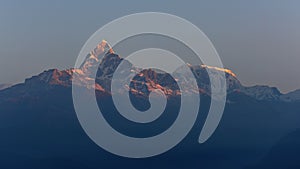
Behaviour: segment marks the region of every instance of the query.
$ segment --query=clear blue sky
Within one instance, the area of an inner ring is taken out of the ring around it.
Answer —
[[[103,1],[67,1],[53,0],[45,1],[1,0],[0,6],[0,83],[12,83],[21,82],[26,78],[39,73],[46,69],[53,68],[63,69],[72,67],[82,46],[92,33],[108,22],[119,17],[129,14],[139,12],[153,11],[171,13],[189,20],[205,32],[214,44],[220,55],[225,67],[232,69],[238,76],[244,85],[264,84],[278,87],[281,91],[285,92],[300,88],[300,72],[299,68],[300,60],[300,1],[261,0],[243,1],[215,1],[211,0],[205,1],[165,1],[153,0],[146,2],[140,0],[134,1],[113,1],[109,0]]]

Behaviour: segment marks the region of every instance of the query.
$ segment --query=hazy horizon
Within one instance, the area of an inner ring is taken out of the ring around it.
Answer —
[[[300,72],[298,68],[300,48],[300,13],[298,9],[300,2],[294,1],[279,1],[267,0],[262,2],[258,0],[249,2],[229,1],[216,3],[207,1],[185,3],[176,1],[164,2],[155,1],[147,2],[133,1],[129,2],[105,1],[107,2],[93,1],[85,2],[75,1],[71,3],[58,1],[44,2],[31,0],[26,2],[20,1],[0,1],[0,20],[2,24],[0,28],[0,84],[7,83],[19,83],[30,77],[50,68],[64,69],[73,67],[79,52],[84,43],[94,32],[107,23],[115,19],[132,13],[149,11],[170,13],[185,18],[200,28],[208,36],[215,46],[223,62],[225,68],[231,69],[245,86],[258,85],[266,85],[278,87],[283,94],[300,88],[300,78],[297,78]]]

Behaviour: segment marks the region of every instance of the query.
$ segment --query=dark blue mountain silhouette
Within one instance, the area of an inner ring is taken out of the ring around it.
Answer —
[[[72,69],[61,71],[55,69],[46,71],[25,81],[25,82],[0,91],[0,130],[2,134],[0,148],[0,168],[26,168],[53,169],[82,168],[86,169],[107,168],[163,168],[184,169],[203,168],[207,169],[226,168],[248,168],[254,166],[254,168],[275,168],[279,166],[299,166],[298,158],[300,153],[299,132],[294,133],[286,137],[287,134],[300,127],[300,106],[298,101],[293,99],[288,100],[275,88],[264,86],[244,87],[232,73],[226,72],[228,91],[227,101],[223,118],[218,128],[212,137],[205,144],[199,144],[197,140],[209,109],[210,99],[210,85],[206,66],[195,66],[190,68],[197,79],[201,100],[201,105],[196,123],[189,135],[178,145],[173,149],[161,155],[145,159],[131,159],[115,156],[103,150],[90,140],[81,127],[77,119],[73,106],[71,88],[73,73],[80,70]],[[96,93],[99,107],[103,110],[105,118],[118,131],[137,137],[145,137],[159,133],[171,125],[176,117],[181,97],[173,93],[169,98],[163,117],[154,123],[144,126],[124,121],[119,115],[113,104],[110,92],[110,81],[111,75],[122,60],[119,56],[110,51],[99,65],[96,81],[99,86],[92,88]],[[148,69],[135,77],[130,86],[131,89],[136,89],[130,91],[131,101],[137,109],[144,110],[149,108],[148,95],[153,85],[141,85],[149,83],[159,84],[165,89],[177,90],[176,81],[168,74]],[[88,87],[84,80],[75,83],[84,87]],[[91,55],[88,55],[86,63],[92,64],[89,59]],[[82,65],[85,69],[89,67]]]

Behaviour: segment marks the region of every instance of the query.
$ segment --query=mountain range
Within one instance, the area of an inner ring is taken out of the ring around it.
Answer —
[[[123,88],[130,88],[130,92],[139,92],[142,94],[146,94],[156,89],[161,89],[167,95],[179,93],[176,89],[172,90],[172,85],[177,79],[173,79],[166,73],[159,72],[151,69],[142,70],[133,66],[126,60],[125,60],[115,53],[106,41],[102,41],[95,49],[88,54],[84,62],[78,70],[73,68],[65,70],[51,69],[44,72],[36,76],[26,79],[24,84],[14,85],[10,90],[16,91],[19,86],[28,87],[29,89],[32,85],[41,84],[52,86],[57,86],[72,87],[72,78],[73,74],[82,75],[82,78],[77,78],[75,82],[76,85],[88,88],[94,88],[99,91],[103,92],[110,93],[110,83],[114,72],[122,61],[126,62],[129,69],[129,71],[124,73],[123,78],[127,79],[130,74],[137,74],[136,79],[131,81],[134,84],[130,87],[124,84]],[[197,81],[199,89],[195,89],[195,92],[198,92],[210,95],[210,84],[207,70],[214,72],[223,71],[226,77],[227,89],[228,94],[237,92],[242,93],[257,100],[265,100],[274,101],[291,102],[300,101],[300,89],[283,95],[276,87],[271,87],[264,85],[258,85],[249,87],[243,86],[236,76],[231,70],[204,65],[199,65],[193,66],[189,64],[188,65]],[[94,79],[91,74],[91,69],[98,67],[96,81],[96,85],[92,87]],[[6,89],[12,85],[5,84],[0,85],[0,89]],[[184,81],[185,85],[189,85],[189,79],[179,79]],[[99,55],[103,54],[106,51],[104,58],[100,62]],[[160,82],[165,82],[163,86],[159,85]],[[141,87],[140,91],[136,90],[137,87]],[[120,79],[120,84],[121,82],[126,80]]]
[[[138,109],[147,109],[148,105],[147,99],[150,92],[161,89],[170,101],[165,110],[175,112],[178,107],[178,97],[181,93],[176,82],[180,80],[188,87],[191,79],[182,76],[178,79],[174,79],[170,74],[153,69],[142,69],[134,66],[114,52],[106,41],[102,41],[96,48],[87,55],[83,64],[78,68],[73,68],[65,70],[51,69],[27,79],[23,83],[0,89],[0,130],[2,134],[0,154],[2,168],[48,168],[118,168],[126,166],[133,168],[184,168],[188,169],[201,167],[206,168],[274,168],[281,165],[296,169],[300,167],[299,158],[300,151],[293,152],[297,157],[280,161],[277,154],[285,151],[286,146],[285,137],[289,140],[298,139],[299,135],[295,134],[300,127],[299,119],[300,115],[300,89],[287,94],[282,94],[277,88],[259,85],[250,87],[243,86],[235,74],[231,70],[204,65],[187,65],[192,72],[197,82],[198,88],[193,90],[196,93],[200,93],[201,101],[200,114],[193,129],[183,142],[170,151],[159,156],[147,159],[128,159],[112,155],[97,147],[85,134],[77,120],[72,101],[72,84],[81,87],[95,90],[99,107],[108,112],[105,116],[109,122],[116,120],[114,128],[130,135],[136,135],[143,137],[159,133],[175,120],[176,113],[171,114],[170,120],[166,119],[160,120],[161,124],[152,124],[157,127],[143,127],[137,124],[127,122],[123,123],[124,119],[119,117],[112,101],[111,81],[114,73],[120,64],[124,62],[127,68],[117,80],[119,87],[118,94],[129,91],[132,97],[132,101]],[[209,77],[207,71],[211,72],[218,78],[218,72],[224,72],[226,77],[227,99],[223,118],[213,137],[203,144],[198,144],[197,139],[208,112],[211,94]],[[134,76],[129,84],[124,84],[125,79]],[[92,70],[97,70],[96,78],[93,78]],[[299,145],[293,142],[288,145],[295,144],[296,150]],[[273,159],[277,159],[274,164],[270,163]],[[103,59],[99,59],[99,55],[104,55]]]

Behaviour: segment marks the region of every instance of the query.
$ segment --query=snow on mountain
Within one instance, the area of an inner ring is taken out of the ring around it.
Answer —
[[[243,87],[243,88],[242,92],[247,95],[252,97],[258,100],[270,100],[268,101],[275,100],[279,100],[281,95],[282,95],[278,89],[274,87],[265,86],[261,86],[257,85],[256,86],[248,87]]]
[[[110,45],[106,42],[108,41],[103,40],[100,44],[98,44],[96,48],[89,53],[80,68],[84,73],[91,73],[92,69],[98,68],[99,63],[100,61],[100,57],[104,56],[105,55],[114,54],[114,52]]]

